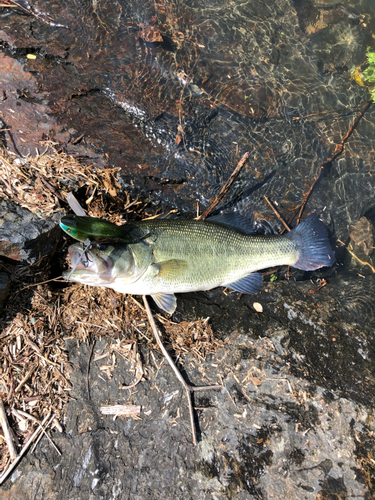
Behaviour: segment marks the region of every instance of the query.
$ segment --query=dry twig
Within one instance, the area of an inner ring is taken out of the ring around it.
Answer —
[[[8,421],[4,405],[2,400],[0,398],[0,423],[3,429],[5,441],[6,441],[10,455],[12,461],[16,459],[17,455],[17,453],[14,442],[11,430]]]
[[[133,388],[141,381],[144,374],[142,363],[138,350],[137,345],[137,343],[133,343],[135,344],[132,344],[133,348],[133,363],[135,363],[135,379],[133,383],[129,385],[120,387],[121,390],[127,390]]]
[[[154,334],[160,349],[183,386],[186,392],[189,408],[190,419],[194,445],[197,445],[196,429],[194,417],[194,410],[192,402],[192,393],[197,391],[212,390],[218,390],[224,387],[221,385],[203,386],[197,387],[191,386],[185,381],[172,359],[168,352],[165,348],[163,344],[150,308],[147,300],[146,296],[143,296],[143,299],[147,314],[150,323]]]
[[[36,430],[31,437],[23,447],[21,451],[14,461],[10,465],[6,471],[0,476],[0,486],[7,478],[16,467],[26,452],[37,437],[42,434],[43,426],[46,424],[50,417],[49,413],[44,419],[40,425]],[[54,414],[53,417],[54,419]]]
[[[288,226],[278,211],[271,202],[265,194],[264,197],[264,198],[273,211],[277,217],[282,223],[287,231],[290,231],[290,227]]]
[[[242,157],[238,164],[225,184],[213,202],[204,213],[197,218],[198,220],[205,219],[215,208],[229,190],[234,181],[238,176],[241,170],[244,165],[250,154],[248,151]]]
[[[305,196],[300,206],[296,210],[292,217],[287,223],[290,224],[298,212],[297,225],[298,225],[301,219],[303,211],[310,196],[323,171],[324,167],[332,163],[342,152],[347,141],[361,118],[372,102],[371,98],[361,110],[355,119],[345,135],[342,139],[340,143],[336,145],[336,147],[331,157],[326,160],[321,164],[317,174],[313,182]]]
[[[100,407],[100,412],[104,415],[114,415],[114,421],[117,417],[126,416],[140,416],[141,406],[139,405],[115,405],[111,406],[106,406]]]
[[[92,342],[92,343],[89,355],[87,367],[86,380],[88,397],[89,401],[91,399],[90,392],[89,378],[90,364],[92,356],[93,350],[95,343],[95,338]]]

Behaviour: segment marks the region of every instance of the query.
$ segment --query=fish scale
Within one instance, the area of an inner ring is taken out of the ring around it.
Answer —
[[[172,221],[159,221],[155,220],[152,224],[145,225],[145,230],[150,228],[155,239],[153,255],[156,263],[174,259],[185,260],[189,264],[186,270],[168,281],[158,282],[158,288],[166,292],[171,285],[176,287],[175,292],[183,292],[205,290],[235,281],[255,271],[269,267],[284,264],[294,265],[298,258],[298,244],[286,237],[258,236],[243,234],[237,230],[209,221],[180,220]],[[148,282],[150,286],[154,283],[154,276]],[[138,248],[134,248],[135,254]]]

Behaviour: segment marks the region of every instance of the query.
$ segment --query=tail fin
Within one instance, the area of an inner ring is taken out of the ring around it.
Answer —
[[[328,235],[326,228],[314,212],[303,222],[287,234],[287,237],[299,243],[299,251],[300,253],[298,261],[292,266],[296,268],[307,271],[311,271],[326,266],[332,266],[335,262],[335,255],[329,244]]]

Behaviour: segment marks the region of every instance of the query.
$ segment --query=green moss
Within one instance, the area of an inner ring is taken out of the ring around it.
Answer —
[[[368,85],[371,95],[373,102],[375,102],[375,52],[370,49],[372,48],[368,47],[366,53],[368,66],[363,72],[365,84]]]

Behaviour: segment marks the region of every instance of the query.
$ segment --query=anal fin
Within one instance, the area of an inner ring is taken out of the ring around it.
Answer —
[[[256,272],[248,275],[240,279],[235,282],[225,285],[233,290],[241,293],[252,294],[258,293],[262,287],[262,274]]]
[[[175,310],[177,305],[177,301],[175,295],[172,293],[168,294],[164,293],[159,293],[151,295],[155,302],[158,306],[161,309],[165,311],[169,314],[173,314]]]

